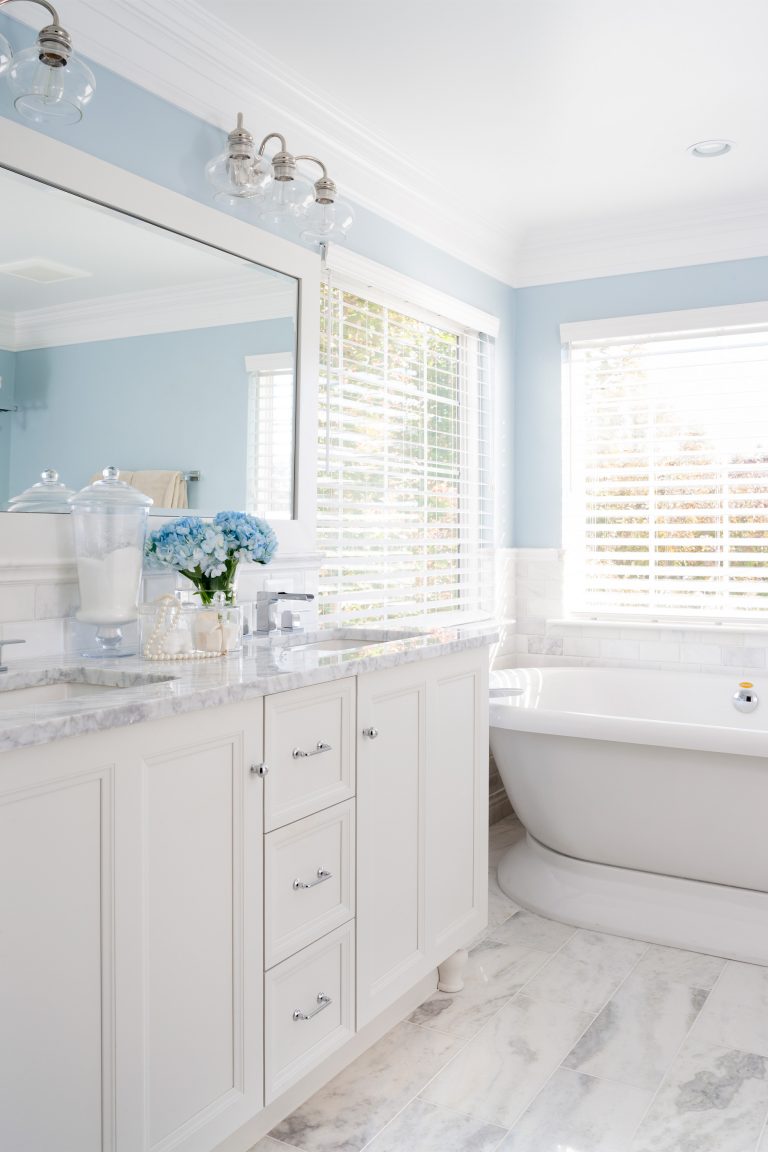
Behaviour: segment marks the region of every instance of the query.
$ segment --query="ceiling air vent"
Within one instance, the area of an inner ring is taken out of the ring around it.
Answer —
[[[90,276],[90,272],[44,259],[26,259],[0,265],[0,274],[11,276],[25,280],[43,284],[57,283],[63,281],[84,278]]]

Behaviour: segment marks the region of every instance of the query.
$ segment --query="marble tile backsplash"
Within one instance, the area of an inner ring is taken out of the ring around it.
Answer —
[[[768,667],[768,630],[764,633],[751,629],[741,631],[719,626],[646,625],[563,620],[564,551],[555,549],[517,549],[515,553],[514,572],[515,630],[496,662],[497,666],[559,665],[634,666],[656,669],[711,671],[757,672]]]
[[[92,641],[94,627],[79,624],[74,617],[79,598],[76,568],[72,565],[8,566],[0,568],[0,640],[23,639],[25,644],[9,646],[3,653],[3,662],[10,665],[18,660],[78,651]],[[319,557],[313,555],[285,557],[267,566],[242,567],[238,583],[238,598],[244,603],[255,600],[259,590],[317,593]],[[187,583],[173,573],[149,573],[144,577],[143,598],[150,601]],[[315,602],[300,606],[306,631],[316,627],[317,610]],[[130,626],[125,630],[128,639]]]

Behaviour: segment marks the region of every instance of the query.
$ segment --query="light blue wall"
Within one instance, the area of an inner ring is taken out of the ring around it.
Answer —
[[[515,354],[515,396],[514,541],[518,547],[559,547],[561,543],[561,347],[559,329],[561,323],[691,308],[728,305],[768,299],[768,257],[587,280],[518,290]]]
[[[78,490],[108,463],[131,470],[147,469],[200,470],[202,479],[189,486],[190,506],[209,511],[245,506],[247,389],[246,356],[294,350],[294,321],[283,319],[23,351],[16,354],[16,402],[21,410],[15,416],[10,448],[10,495],[20,492],[36,480],[44,467],[55,467],[66,484]]]
[[[0,413],[0,505],[7,501],[9,494],[9,471],[11,432],[15,417],[8,413]],[[15,367],[16,359],[15,354],[0,348],[0,378],[2,378],[2,388],[0,388],[0,408],[9,407],[16,403],[15,398]]]
[[[213,204],[203,174],[206,162],[224,147],[224,133],[94,63],[98,89],[83,121],[78,126],[43,131],[89,153],[206,204]],[[511,543],[512,515],[510,496],[512,488],[512,386],[515,295],[514,290],[366,210],[356,206],[356,222],[349,241],[349,248],[500,317],[502,327],[497,346],[499,393],[496,416],[503,473],[500,484],[502,499],[502,538]],[[34,38],[30,30],[4,14],[0,16],[0,29],[15,47],[26,46]],[[19,121],[4,86],[0,81],[0,115]]]

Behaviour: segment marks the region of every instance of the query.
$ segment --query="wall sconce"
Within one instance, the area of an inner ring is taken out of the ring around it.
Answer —
[[[269,133],[257,148],[253,135],[243,127],[243,115],[239,112],[236,127],[228,134],[226,150],[211,161],[206,168],[206,176],[216,190],[215,197],[219,201],[233,203],[240,201],[256,202],[259,208],[259,218],[297,232],[302,239],[319,243],[344,238],[353,222],[353,212],[349,205],[338,198],[336,184],[329,177],[324,163],[316,157],[305,155],[295,156],[287,151],[285,138],[279,133]],[[314,183],[297,167],[300,160],[320,167],[321,175]],[[270,140],[277,140],[281,149],[270,158],[265,155],[265,147]]]
[[[61,25],[55,8],[45,0],[28,0],[43,6],[52,17],[52,22],[41,29],[34,45],[14,55],[6,38],[0,35],[0,76],[6,74],[16,110],[27,119],[40,124],[73,124],[78,122],[95,89],[95,79],[89,68],[72,53],[72,42],[69,34]],[[0,0],[1,6],[15,0]]]

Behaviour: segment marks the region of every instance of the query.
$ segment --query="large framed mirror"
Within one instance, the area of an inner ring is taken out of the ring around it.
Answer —
[[[62,481],[78,490],[110,464],[154,498],[153,515],[179,515],[184,508],[208,516],[223,508],[240,508],[267,517],[278,532],[283,549],[310,551],[314,547],[316,391],[319,308],[319,256],[6,120],[0,123],[0,507],[37,481],[43,469],[56,469]],[[9,520],[43,521],[33,512],[0,517],[0,540]]]

